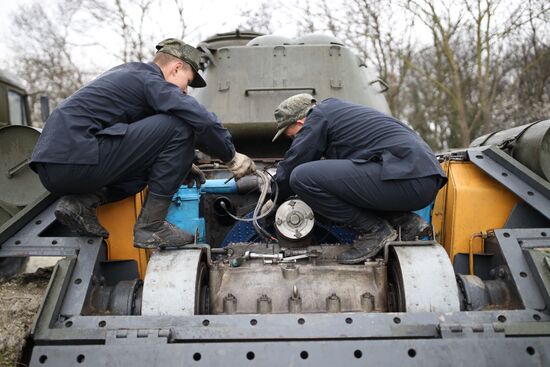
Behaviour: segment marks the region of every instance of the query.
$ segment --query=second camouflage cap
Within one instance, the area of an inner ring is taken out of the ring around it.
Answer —
[[[286,129],[289,126],[295,123],[296,121],[305,117],[309,111],[314,105],[316,101],[310,94],[303,93],[301,94],[295,95],[283,101],[277,108],[274,113],[277,124],[277,128],[278,130],[272,141],[274,142]]]
[[[194,76],[193,81],[189,84],[191,87],[198,88],[205,87],[206,83],[200,74],[198,73],[200,61],[202,53],[194,47],[183,42],[183,41],[173,38],[168,38],[156,45],[157,52],[161,52],[166,53],[178,58],[187,63],[194,69]]]

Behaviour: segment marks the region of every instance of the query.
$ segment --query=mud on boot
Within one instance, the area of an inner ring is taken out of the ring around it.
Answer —
[[[363,262],[367,259],[375,256],[387,243],[396,239],[397,237],[397,233],[386,220],[381,220],[379,224],[372,228],[367,232],[361,233],[353,243],[351,249],[339,255],[337,259],[339,263],[346,264],[355,264]]]
[[[56,219],[63,224],[80,235],[87,236],[94,236],[106,238],[110,235],[108,232],[99,222],[97,215],[96,208],[101,204],[105,202],[103,196],[97,193],[92,193],[88,194],[80,194],[63,196],[59,201],[54,212]]]
[[[146,199],[140,214],[134,228],[134,247],[146,249],[165,248],[176,248],[185,246],[194,242],[194,237],[191,233],[184,231],[165,220],[172,197],[166,197],[149,193]]]
[[[420,216],[412,212],[404,212],[392,214],[386,217],[390,223],[396,230],[399,235],[399,228],[401,231],[401,241],[410,241],[421,240],[426,237],[432,238],[433,232],[430,224]]]

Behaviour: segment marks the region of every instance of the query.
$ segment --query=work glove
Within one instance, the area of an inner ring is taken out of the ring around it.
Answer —
[[[236,152],[232,160],[226,163],[227,166],[234,176],[235,180],[237,180],[243,177],[256,171],[256,167],[254,162],[246,155]]]
[[[186,178],[183,183],[187,185],[188,188],[192,188],[195,183],[198,190],[206,181],[206,179],[205,175],[199,167],[194,164],[192,164],[191,170]]]
[[[260,215],[263,216],[274,207],[274,203],[270,198],[269,200],[265,202],[260,211]]]

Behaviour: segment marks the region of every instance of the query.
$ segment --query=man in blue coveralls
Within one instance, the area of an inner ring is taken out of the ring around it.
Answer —
[[[347,224],[359,231],[359,235],[353,246],[338,257],[338,261],[345,264],[354,264],[376,255],[388,242],[397,239],[396,227],[401,227],[402,240],[412,240],[423,237],[431,232],[431,228],[422,218],[411,212],[426,206],[434,200],[439,189],[446,183],[447,179],[431,149],[417,134],[401,122],[372,108],[333,98],[317,103],[310,94],[298,94],[283,101],[275,111],[278,131],[273,140],[283,134],[293,139],[291,146],[278,166],[275,178],[279,191],[279,203],[294,193],[317,213],[334,222]],[[264,206],[263,213],[274,203],[268,201]]]
[[[134,229],[134,243],[137,248],[177,247],[192,243],[195,237],[164,220],[172,197],[183,182],[200,178],[201,172],[193,166],[195,140],[203,144],[210,153],[223,160],[237,179],[256,170],[254,163],[248,156],[236,152],[229,133],[212,113],[187,94],[188,86],[199,88],[207,85],[198,72],[201,55],[199,50],[177,39],[167,39],[156,45],[157,53],[152,63],[133,62],[118,66],[106,72],[76,92],[57,107],[48,119],[32,154],[31,167],[38,173],[42,183],[50,192],[63,195],[55,210],[56,218],[80,234],[107,237],[109,232],[97,220],[96,207],[101,204],[116,201],[138,193],[148,185],[149,192]]]

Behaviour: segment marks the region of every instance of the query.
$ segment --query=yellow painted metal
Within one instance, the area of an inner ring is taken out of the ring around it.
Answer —
[[[134,196],[120,201],[104,205],[98,208],[98,216],[101,223],[110,233],[109,237],[106,241],[108,248],[108,260],[134,260],[137,262],[141,280],[144,276],[149,256],[148,251],[142,249],[138,249],[133,246],[133,228],[142,205],[144,193],[139,193]]]
[[[448,253],[452,262],[458,253],[468,254],[470,250],[474,253],[480,253],[484,251],[484,242],[480,234],[492,229],[502,228],[516,203],[522,200],[476,166],[470,162],[456,161],[446,161],[441,164],[449,179],[449,183],[438,193],[432,214],[432,220],[434,227],[435,239],[442,244]]]

